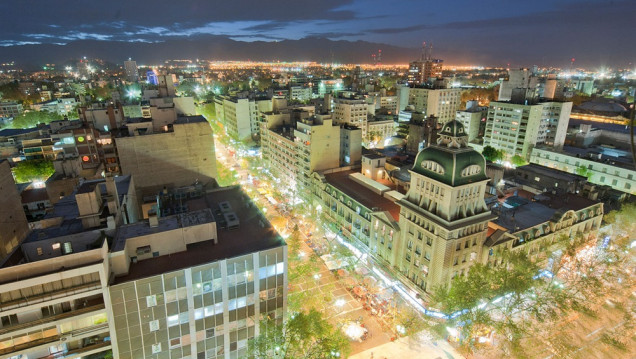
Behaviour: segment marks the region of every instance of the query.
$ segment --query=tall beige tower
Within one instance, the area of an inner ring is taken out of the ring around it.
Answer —
[[[487,234],[488,222],[494,218],[484,201],[484,194],[488,178],[485,173],[485,158],[467,145],[468,137],[461,123],[454,120],[445,124],[440,131],[437,143],[420,151],[411,171],[411,186],[406,196],[397,203],[401,206],[400,219],[401,233],[399,267],[400,271],[422,290],[430,292],[437,286],[449,283],[454,276],[466,273],[473,262],[478,261]]]

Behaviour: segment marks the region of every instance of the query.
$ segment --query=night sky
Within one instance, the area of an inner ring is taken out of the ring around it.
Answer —
[[[254,1],[242,0],[223,1],[197,0],[113,0],[103,1],[69,0],[38,1],[30,0],[7,0],[0,3],[0,46],[5,47],[46,44],[64,44],[79,40],[144,42],[149,43],[181,38],[203,38],[210,35],[222,35],[240,41],[275,41],[313,37],[354,41],[361,40],[417,49],[423,41],[434,43],[435,54],[446,59],[446,63],[494,65],[510,63],[517,64],[564,65],[574,56],[578,64],[589,66],[632,66],[636,52],[636,1],[525,0],[473,0],[453,1],[409,0],[359,0],[341,1],[331,0],[297,1],[277,0]]]

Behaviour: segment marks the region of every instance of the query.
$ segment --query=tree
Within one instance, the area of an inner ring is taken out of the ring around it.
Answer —
[[[587,166],[580,165],[578,166],[577,166],[575,171],[577,175],[578,175],[586,177],[589,181],[591,177],[593,172],[586,167]]]
[[[44,181],[50,177],[55,171],[54,167],[52,162],[47,160],[27,160],[25,161],[21,161],[17,163],[16,167],[13,168],[13,172],[17,183],[25,183],[35,181]]]
[[[47,124],[53,121],[62,120],[63,118],[62,116],[56,113],[45,111],[28,111],[19,116],[15,117],[11,125],[12,128],[23,129],[35,127],[39,124]]]
[[[511,159],[511,163],[515,166],[517,167],[522,166],[527,164],[527,162],[522,156],[518,155],[514,155]]]
[[[483,149],[482,154],[485,158],[487,160],[491,162],[495,162],[499,160],[503,159],[503,152],[500,150],[498,150],[491,146],[485,146]]]
[[[505,265],[491,266],[479,264],[472,266],[467,276],[459,276],[454,279],[451,286],[443,286],[436,289],[430,303],[446,313],[455,313],[445,323],[438,325],[438,332],[444,332],[448,328],[458,327],[464,344],[478,350],[475,346],[476,338],[492,335],[497,342],[496,350],[502,350],[505,357],[513,356],[526,357],[528,351],[536,351],[537,344],[546,346],[556,357],[562,357],[576,349],[569,341],[570,333],[565,331],[563,324],[576,313],[591,315],[605,302],[606,294],[611,293],[619,298],[623,296],[617,286],[621,286],[629,293],[635,280],[626,262],[631,258],[625,251],[625,246],[610,247],[601,245],[595,239],[581,236],[572,239],[562,235],[555,243],[561,243],[564,249],[554,253],[540,265],[541,261],[528,257],[523,251],[506,253],[503,257]],[[501,357],[503,353],[491,354],[492,357]]]
[[[310,359],[347,357],[349,353],[349,342],[342,332],[333,326],[324,319],[321,313],[313,309],[308,312],[295,313],[284,324],[279,324],[271,319],[267,319],[261,323],[260,335],[249,342],[247,358],[263,359],[276,358],[305,358]]]

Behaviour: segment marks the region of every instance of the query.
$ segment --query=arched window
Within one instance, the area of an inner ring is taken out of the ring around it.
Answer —
[[[463,177],[472,176],[480,173],[481,171],[481,167],[478,165],[474,165],[474,164],[466,167],[462,170],[461,175]]]
[[[444,167],[437,162],[435,161],[430,160],[426,160],[421,163],[422,168],[426,169],[433,172],[443,175],[445,172]]]

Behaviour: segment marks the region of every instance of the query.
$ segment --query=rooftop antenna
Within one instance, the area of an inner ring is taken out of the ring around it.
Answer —
[[[431,60],[432,58],[433,45],[432,41],[429,45],[429,49],[428,56],[427,60]]]
[[[381,65],[382,61],[381,56],[382,58],[382,51],[380,48],[378,51],[377,61],[377,65]]]
[[[424,61],[426,58],[426,41],[422,42],[422,49],[420,59],[420,61]]]

